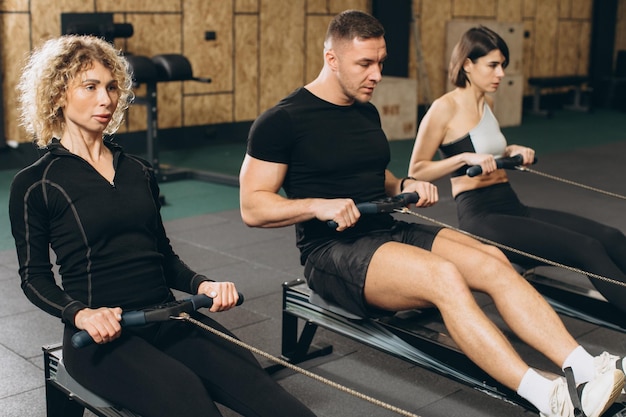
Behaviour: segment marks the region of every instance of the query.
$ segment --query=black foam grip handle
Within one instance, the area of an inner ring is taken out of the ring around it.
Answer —
[[[496,165],[498,169],[512,169],[522,164],[523,162],[523,156],[518,154],[512,157],[502,158],[496,159]],[[482,174],[482,169],[480,165],[475,165],[469,167],[465,173],[470,177],[474,177]],[[537,158],[534,158],[533,164],[537,163]]]
[[[140,310],[136,311],[123,312],[120,323],[122,327],[143,325],[152,320],[146,319],[146,312]],[[82,348],[91,344],[94,342],[92,338],[87,331],[81,330],[73,335],[71,339],[72,345],[76,348]],[[204,307],[209,308],[213,305],[213,299],[203,294],[197,294],[186,300],[190,302],[194,311]],[[239,292],[239,296],[236,305],[239,306],[244,302],[244,298],[243,294]]]
[[[398,208],[419,202],[419,195],[415,192],[406,192],[398,195],[394,197],[390,197],[380,200],[368,202],[362,202],[355,205],[361,214],[366,214],[389,213],[393,212],[395,208]],[[339,226],[334,220],[330,220],[326,222],[331,229],[335,229]]]
[[[94,342],[92,338],[89,334],[89,333],[84,330],[81,330],[81,331],[74,334],[71,339],[71,342],[75,349],[76,348],[82,348],[91,344]]]

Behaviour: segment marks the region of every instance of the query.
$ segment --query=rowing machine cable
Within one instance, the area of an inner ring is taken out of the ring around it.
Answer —
[[[514,169],[524,172],[527,172],[545,177],[550,179],[568,184],[592,191],[607,195],[613,197],[621,199],[626,200],[626,196],[601,189],[583,184],[573,181],[549,174],[542,172],[534,170],[525,166],[518,166]]]
[[[408,214],[430,222],[437,225],[447,228],[466,235],[487,244],[489,244],[497,247],[541,262],[546,264],[559,267],[600,280],[613,284],[626,287],[626,283],[609,278],[560,263],[519,250],[497,242],[475,235],[463,230],[432,218],[418,213],[411,210],[406,207],[393,210],[397,213]]]
[[[420,416],[362,393],[302,368],[282,359],[276,357],[268,353],[220,331],[204,323],[193,318],[187,313],[182,312],[179,316],[171,316],[172,319],[187,321],[228,341],[253,353],[270,360],[280,365],[346,393],[401,415],[409,417],[420,417]]]

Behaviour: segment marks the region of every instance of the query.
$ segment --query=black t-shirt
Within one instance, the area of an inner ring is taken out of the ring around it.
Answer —
[[[381,127],[380,117],[375,107],[369,103],[357,103],[347,106],[339,106],[322,100],[304,88],[299,88],[263,114],[253,124],[249,133],[247,153],[251,156],[261,160],[289,165],[283,185],[287,198],[352,198],[356,204],[385,197],[385,170],[390,160],[390,151],[387,139]],[[304,261],[309,250],[330,239],[347,238],[376,229],[389,228],[393,220],[389,215],[362,216],[354,228],[341,232],[336,232],[325,223],[315,219],[296,225],[297,241]]]

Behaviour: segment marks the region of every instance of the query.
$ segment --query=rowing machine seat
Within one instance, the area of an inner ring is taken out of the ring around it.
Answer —
[[[317,306],[351,320],[363,320],[367,318],[365,318],[350,312],[346,310],[340,306],[334,303],[328,301],[323,298],[312,290],[309,296],[309,302]]]

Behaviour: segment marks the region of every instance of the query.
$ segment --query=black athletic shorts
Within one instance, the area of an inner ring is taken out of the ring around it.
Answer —
[[[306,260],[304,275],[307,280],[309,287],[327,301],[332,302],[353,313],[363,317],[382,316],[395,313],[368,306],[365,302],[363,292],[367,270],[372,257],[378,248],[385,243],[393,241],[412,245],[430,251],[435,237],[442,227],[438,226],[396,221],[392,229],[372,231],[368,234],[342,240],[332,240],[311,251]]]

